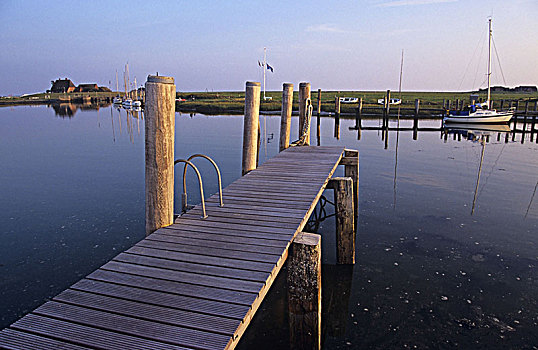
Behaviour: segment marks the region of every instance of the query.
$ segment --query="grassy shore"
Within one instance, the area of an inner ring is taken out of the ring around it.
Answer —
[[[178,92],[175,97],[179,99],[176,103],[176,110],[183,112],[193,112],[207,114],[242,114],[244,109],[244,91],[239,92]],[[117,92],[91,92],[89,93],[40,93],[16,97],[0,97],[0,105],[39,104],[45,104],[67,102],[79,102],[85,99],[107,100],[118,94]],[[401,108],[410,110],[414,108],[415,99],[420,99],[420,110],[442,110],[444,100],[451,100],[453,105],[458,98],[468,105],[471,92],[402,92],[401,95],[392,91],[391,98],[402,98]],[[381,107],[376,101],[384,96],[387,91],[322,91],[321,98],[321,112],[334,112],[335,97],[352,97],[363,98],[363,110],[381,111]],[[493,92],[492,99],[498,108],[500,100],[519,101],[519,110],[523,109],[526,101],[530,101],[530,109],[534,110],[535,101],[538,100],[538,93]],[[279,113],[281,109],[282,91],[268,91],[265,96],[273,98],[269,101],[261,101],[260,111],[267,113]],[[341,104],[341,110],[342,114],[355,112],[357,104]],[[317,91],[312,91],[312,101],[315,111],[317,108]],[[298,110],[298,92],[294,91],[294,110]],[[480,92],[479,97],[485,100],[487,95]]]
[[[243,113],[244,105],[244,92],[177,92],[177,98],[186,100],[176,103],[176,110],[184,112],[197,112],[207,114],[230,114]],[[415,99],[420,99],[420,109],[442,109],[444,100],[451,100],[454,105],[456,98],[469,103],[470,92],[402,92],[401,95],[392,91],[391,98],[402,98],[402,108],[414,109]],[[384,97],[387,91],[322,91],[321,98],[321,112],[334,112],[335,97],[355,97],[363,99],[363,109],[381,108],[377,100]],[[524,107],[525,101],[530,100],[533,109],[534,103],[538,98],[538,93],[512,93],[498,92],[492,94],[492,100],[498,103],[502,100],[520,101],[520,109]],[[266,97],[271,97],[271,101],[261,101],[260,111],[268,112],[279,112],[281,109],[282,91],[271,91],[266,93]],[[341,113],[354,113],[358,104],[341,104]],[[317,108],[317,91],[312,91],[312,101],[315,111]],[[294,91],[294,110],[298,110],[298,92]],[[479,97],[486,100],[486,93],[480,93]]]

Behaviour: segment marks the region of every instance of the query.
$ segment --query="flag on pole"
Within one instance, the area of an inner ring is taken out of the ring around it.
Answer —
[[[272,68],[268,63],[266,63],[267,69],[271,70],[271,72],[274,72],[273,66]]]

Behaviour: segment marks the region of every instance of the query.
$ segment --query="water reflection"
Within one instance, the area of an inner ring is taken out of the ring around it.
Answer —
[[[106,101],[96,101],[91,99],[81,103],[64,102],[56,103],[52,103],[50,106],[54,111],[57,116],[64,118],[73,118],[77,112],[77,111],[82,110],[90,111],[97,110],[111,106],[111,103]]]

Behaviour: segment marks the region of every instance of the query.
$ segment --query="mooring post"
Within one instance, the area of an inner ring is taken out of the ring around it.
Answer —
[[[504,99],[501,99],[500,101],[500,105],[499,109],[502,110],[503,108],[504,103]]]
[[[340,139],[340,98],[337,96],[335,96],[335,111],[334,109],[335,115],[335,121],[334,136],[335,138]]]
[[[174,83],[174,78],[170,77],[149,75],[145,87],[146,93],[145,116],[145,207],[146,235],[150,234],[159,228],[173,224],[174,202],[174,150],[175,128],[175,103],[176,87]]]
[[[279,143],[279,150],[280,152],[284,150],[289,147],[291,122],[293,99],[293,83],[284,83],[283,86],[282,102],[281,117],[280,138]]]
[[[415,99],[414,119],[414,126],[413,126],[415,129],[415,123],[417,128],[418,126],[418,118],[420,106],[420,101],[419,99]]]
[[[359,201],[359,152],[356,150],[346,149],[344,152],[344,156],[339,164],[345,165],[344,171],[345,177],[351,178],[353,182],[353,199],[354,211],[355,217],[358,217]]]
[[[535,112],[538,111],[538,99],[537,99],[534,104],[534,110]]]
[[[384,108],[385,106],[384,120],[385,118],[384,124],[383,122],[384,127],[388,128],[389,124],[390,103],[390,98],[391,94],[390,90],[387,90],[385,99]]]
[[[242,152],[242,176],[254,169],[256,169],[258,148],[259,111],[261,86],[259,82],[246,82],[245,98],[244,119],[243,149]]]
[[[308,130],[304,130],[305,124],[305,120],[308,116],[307,109],[307,99],[310,99],[311,95],[311,88],[310,83],[306,82],[301,82],[299,85],[299,140],[306,132],[305,145],[310,145],[310,121],[308,121]]]
[[[321,135],[320,129],[321,111],[321,89],[318,89],[317,102],[317,145],[320,146],[320,133]]]
[[[529,110],[529,100],[526,100],[525,103],[525,116],[528,114]]]
[[[358,106],[357,108],[356,123],[356,127],[360,129],[362,126],[362,114],[363,102],[363,98],[359,98]]]
[[[353,179],[350,177],[337,177],[331,179],[328,184],[327,188],[332,188],[334,191],[334,196],[336,220],[336,233],[337,261],[338,264],[355,264],[355,242],[354,199]]]
[[[288,273],[287,277],[288,287],[288,299],[290,342],[290,349],[314,349],[319,350],[321,347],[321,236],[317,234],[299,232],[292,243],[288,260]]]

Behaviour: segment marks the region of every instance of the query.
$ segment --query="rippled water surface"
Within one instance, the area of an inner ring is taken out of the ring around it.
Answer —
[[[419,131],[414,141],[412,131],[389,131],[388,139],[378,130],[362,130],[359,137],[354,120],[340,120],[340,139],[335,138],[333,118],[321,118],[320,145],[341,145],[360,151],[360,204],[355,266],[335,266],[333,209],[329,203],[318,210],[324,220],[311,223],[310,230],[322,234],[323,260],[323,342],[326,349],[349,348],[385,349],[390,348],[538,348],[538,287],[536,267],[538,256],[538,200],[535,196],[538,179],[538,147],[536,134],[500,134],[493,130],[482,143],[479,132],[443,135],[441,131]],[[0,276],[0,328],[5,327],[144,237],[144,140],[142,115],[108,107],[97,110],[68,108],[56,109],[41,106],[0,109]],[[185,158],[194,153],[206,153],[221,166],[225,186],[240,176],[242,132],[242,116],[178,115],[176,121],[176,158]],[[285,273],[281,273],[238,348],[288,349],[287,309]],[[275,116],[261,117],[262,147],[259,160],[263,161],[277,154],[280,118]],[[200,161],[207,194],[218,190],[212,168]],[[188,175],[189,202],[198,203],[195,177]],[[420,127],[439,128],[439,121],[420,121]],[[364,126],[377,127],[378,120],[365,120]],[[292,139],[297,133],[297,119],[293,118]],[[412,127],[412,121],[402,121],[400,127]],[[332,201],[332,193],[326,190],[325,196]],[[312,143],[317,139],[314,126]]]

